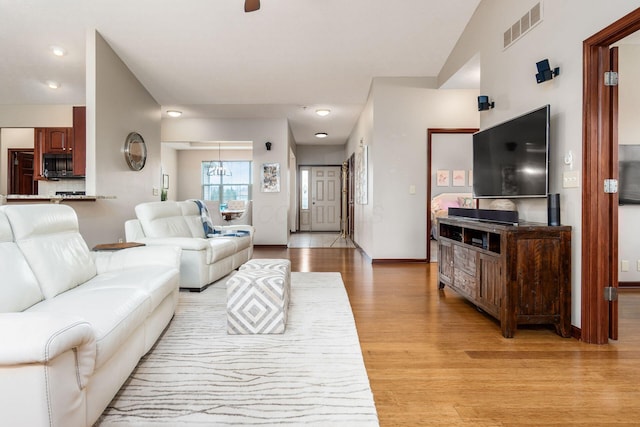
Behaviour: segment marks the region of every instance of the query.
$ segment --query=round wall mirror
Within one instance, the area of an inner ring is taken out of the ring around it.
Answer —
[[[141,170],[145,165],[147,156],[147,149],[143,138],[138,132],[132,132],[126,137],[124,148],[124,153],[125,159],[130,169],[137,171]]]

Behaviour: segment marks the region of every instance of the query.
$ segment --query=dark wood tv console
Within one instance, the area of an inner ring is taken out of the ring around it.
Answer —
[[[563,337],[570,337],[571,330],[571,226],[549,226],[537,223],[521,223],[517,225],[505,225],[459,218],[450,217],[438,219],[438,245],[439,289],[448,286],[487,313],[499,320],[503,337],[512,338],[518,325],[533,324],[554,324],[557,333]]]

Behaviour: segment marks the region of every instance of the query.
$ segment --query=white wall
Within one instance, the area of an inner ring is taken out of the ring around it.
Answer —
[[[34,128],[2,128],[0,131],[0,194],[8,195],[8,177],[9,173],[8,158],[8,149],[19,149],[21,148],[34,149]]]
[[[17,128],[24,127],[28,128],[41,127],[73,127],[72,105],[0,105],[0,128],[10,127]]]
[[[288,240],[289,192],[288,166],[289,162],[289,147],[296,144],[291,141],[287,119],[182,119],[162,122],[162,142],[204,141],[253,141],[253,175],[254,179],[253,202],[253,224],[256,229],[254,243],[258,245],[286,245]],[[276,193],[264,193],[260,191],[261,173],[261,167],[263,163],[280,163],[281,173],[281,191]],[[265,147],[266,140],[273,143],[271,151],[267,151]],[[180,189],[184,188],[184,183],[180,183]]]
[[[349,140],[347,147],[348,156],[357,150],[361,137],[369,149],[369,205],[356,205],[356,241],[372,259],[425,259],[427,240],[426,219],[427,211],[427,128],[445,128],[478,127],[477,92],[473,90],[437,90],[435,78],[375,78],[366,108]],[[410,194],[410,187],[415,187],[415,194]]]
[[[92,195],[111,196],[116,198],[91,202],[68,202],[79,214],[80,230],[90,247],[98,243],[113,242],[124,237],[124,221],[135,217],[134,207],[141,202],[160,201],[160,195],[153,195],[153,188],[161,189],[160,107],[107,43],[97,32],[89,31],[87,45],[87,193]],[[140,133],[145,141],[148,153],[146,164],[140,172],[130,170],[123,156],[124,143],[128,134],[134,131]]]
[[[432,135],[431,163],[432,169],[431,171],[432,197],[442,193],[472,193],[473,189],[469,184],[469,173],[473,167],[473,161],[472,157],[473,151],[472,138],[472,134],[459,134],[437,133]],[[453,186],[453,170],[461,170],[465,171],[465,175],[464,186]],[[449,184],[446,186],[438,186],[436,175],[439,169],[448,171],[449,179]]]
[[[640,111],[640,45],[634,44],[620,44],[619,49],[619,70],[620,74],[619,101],[619,115],[618,132],[619,144],[640,144],[640,121],[637,116]],[[621,265],[623,260],[629,261],[629,271],[623,272],[619,265],[619,281],[626,282],[640,282],[640,272],[637,267],[640,260],[640,241],[635,233],[629,231],[637,229],[637,220],[640,216],[640,205],[625,205],[619,207],[619,250],[618,257]]]
[[[317,166],[326,165],[340,165],[346,160],[345,155],[345,149],[344,145],[320,145],[316,146],[310,145],[299,145],[296,158],[299,165]]]
[[[180,200],[178,197],[178,188],[180,181],[178,163],[178,150],[166,146],[166,144],[161,144],[161,154],[162,166],[161,164],[162,173],[169,175],[169,188],[167,191],[167,200],[175,201]]]
[[[354,207],[354,228],[353,239],[370,257],[373,250],[373,229],[375,224],[374,209],[375,194],[370,190],[374,187],[373,164],[369,161],[367,170],[368,178],[368,204],[360,204],[356,199]],[[363,149],[363,145],[369,146],[373,140],[373,117],[374,107],[373,94],[371,89],[365,106],[346,144],[346,159],[355,153],[361,153]]]
[[[581,243],[581,188],[562,189],[562,172],[570,168],[561,162],[565,153],[572,151],[574,159],[573,170],[580,170],[582,162],[582,49],[584,40],[638,7],[637,2],[586,0],[543,1],[543,21],[506,50],[502,48],[503,32],[530,9],[539,0],[522,0],[517,2],[506,0],[482,1],[441,71],[438,80],[443,83],[460,67],[476,54],[480,54],[481,70],[481,93],[490,96],[495,102],[495,108],[481,115],[481,128],[485,128],[546,104],[551,104],[551,138],[550,193],[561,193],[561,216],[563,224],[572,226],[572,324],[580,327],[581,319],[580,253]],[[546,222],[546,200],[525,200],[517,203],[520,216],[524,220]],[[536,62],[548,58],[552,67],[560,67],[561,74],[551,81],[540,84],[535,82]]]

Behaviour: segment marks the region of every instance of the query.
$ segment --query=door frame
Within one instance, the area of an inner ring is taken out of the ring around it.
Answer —
[[[427,128],[427,164],[426,207],[426,214],[427,220],[426,224],[427,228],[426,238],[426,258],[427,262],[430,262],[431,252],[431,247],[430,240],[432,224],[430,212],[431,212],[430,205],[431,201],[432,167],[432,136],[435,134],[472,134],[478,132],[479,128]]]
[[[608,282],[612,269],[617,269],[617,233],[617,222],[618,206],[612,200],[617,198],[606,195],[602,188],[604,179],[616,177],[618,173],[617,156],[617,142],[612,135],[617,125],[609,107],[610,98],[602,82],[602,57],[612,44],[633,33],[640,30],[640,7],[587,39],[583,43],[583,168],[582,213],[581,290],[581,307],[582,313],[580,338],[587,343],[606,344],[609,339],[609,304],[604,298],[604,287]]]
[[[15,182],[18,178],[15,176],[14,171],[13,162],[14,154],[22,152],[27,153],[35,154],[34,149],[32,148],[8,148],[7,151],[7,194],[11,194],[14,188]],[[37,195],[38,189],[38,182],[34,180],[32,187],[32,193]],[[35,168],[34,170],[34,177],[35,175]]]

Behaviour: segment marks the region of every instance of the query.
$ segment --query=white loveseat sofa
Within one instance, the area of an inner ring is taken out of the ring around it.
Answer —
[[[225,276],[251,258],[253,251],[253,227],[248,225],[222,226],[214,226],[221,233],[210,237],[206,237],[198,204],[193,201],[166,201],[142,203],[135,207],[137,219],[126,221],[125,226],[125,233],[127,242],[138,242],[153,246],[164,245],[179,246],[182,250],[180,272],[180,288],[200,291],[213,282]],[[247,236],[235,236],[229,235],[239,230],[245,232]]]
[[[34,205],[12,205],[0,207],[0,396],[0,412],[3,425],[35,427],[39,426],[70,427],[90,426],[95,422],[134,369],[141,357],[148,352],[172,318],[177,303],[180,249],[171,247],[133,248],[115,252],[91,252],[79,232],[76,212],[67,205],[38,204]]]

